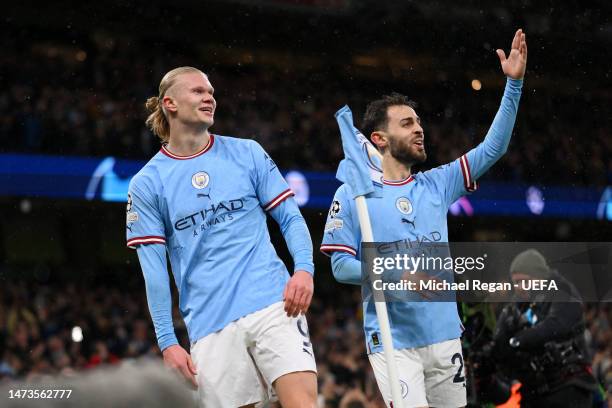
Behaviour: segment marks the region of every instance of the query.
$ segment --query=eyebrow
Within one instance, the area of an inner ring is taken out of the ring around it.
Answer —
[[[414,118],[412,117],[408,117],[400,120],[400,123],[406,123],[406,122],[410,123],[414,122]],[[416,116],[416,120],[419,125],[421,121],[419,116]]]
[[[198,85],[200,86],[195,86],[189,89],[192,91],[201,89],[208,90],[212,93],[214,93],[214,89],[211,85],[211,87],[202,86]]]

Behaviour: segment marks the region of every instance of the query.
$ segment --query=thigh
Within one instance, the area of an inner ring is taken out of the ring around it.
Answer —
[[[427,407],[427,400],[425,390],[423,367],[421,359],[415,349],[404,349],[400,350],[395,350],[395,354],[403,401],[406,408],[415,407]],[[368,357],[380,391],[387,407],[391,406],[392,397],[386,361],[384,352],[370,354]]]
[[[316,374],[316,365],[312,345],[310,341],[307,322],[305,316],[301,315],[295,318],[288,317],[284,311],[283,302],[278,302],[245,318],[246,330],[249,334],[250,352],[259,370],[268,384],[272,384],[280,377],[287,374],[297,372],[312,372]]]
[[[437,408],[453,408],[462,407],[467,404],[467,399],[465,371],[460,339],[454,339],[442,342],[420,349],[425,363],[425,380],[427,399],[430,405]]]
[[[197,341],[191,348],[191,353],[197,372],[196,379],[198,383],[198,390],[201,407],[240,407],[259,402],[265,399],[266,391],[252,359],[247,350],[247,346],[244,335],[237,324],[233,322],[220,331],[209,335]]]

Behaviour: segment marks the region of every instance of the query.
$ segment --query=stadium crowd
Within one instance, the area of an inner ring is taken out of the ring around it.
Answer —
[[[167,46],[151,51],[151,44],[136,39],[129,41],[93,34],[74,42],[67,34],[46,38],[45,33],[14,33],[0,37],[0,77],[5,85],[0,90],[0,140],[4,152],[43,154],[101,156],[146,160],[159,150],[159,141],[144,127],[144,100],[158,93],[155,87],[166,70],[182,65],[196,65],[209,73],[218,103],[213,133],[257,139],[283,169],[335,171],[343,154],[333,113],[346,103],[352,107],[358,123],[369,99],[396,90],[415,99],[424,126],[428,156],[424,169],[455,159],[483,138],[498,106],[503,87],[502,78],[483,77],[480,91],[471,88],[471,68],[453,76],[438,69],[438,81],[407,79],[382,68],[377,74],[370,66],[368,75],[355,75],[359,70],[330,65],[329,69],[271,62],[266,64],[220,62],[196,48],[169,50]],[[81,282],[38,283],[5,279],[0,269],[0,384],[24,378],[32,382],[48,374],[74,375],[87,370],[140,357],[161,358],[149,314],[142,279],[128,279],[120,284]],[[535,64],[525,83],[514,135],[507,154],[485,175],[488,179],[582,186],[602,186],[612,184],[612,139],[609,133],[609,119],[612,115],[612,91],[608,88],[567,89],[564,84],[542,81]],[[310,333],[317,361],[320,400],[325,408],[346,407],[383,407],[365,350],[359,290],[343,286],[340,290],[314,297],[309,316]],[[586,333],[595,377],[612,396],[612,306],[603,303],[585,305]],[[174,301],[175,326],[180,343],[188,347],[187,333]],[[498,63],[492,49],[491,60]]]
[[[353,78],[336,69],[313,72],[306,69],[251,65],[231,66],[210,65],[210,78],[216,89],[218,107],[213,132],[257,139],[283,168],[334,171],[343,154],[333,113],[346,103],[350,104],[358,121],[368,100],[377,95],[394,90],[406,93],[419,103],[418,112],[423,120],[429,157],[426,168],[453,160],[482,139],[498,106],[502,91],[501,81],[496,85],[484,82],[483,89],[477,93],[470,88],[468,78],[461,85],[454,80],[435,83],[404,83],[381,72],[378,78]],[[139,53],[137,43],[124,44],[120,41],[94,40],[85,51],[63,42],[33,44],[28,40],[2,40],[3,53],[0,57],[0,74],[7,86],[0,90],[0,137],[5,150],[16,152],[101,156],[108,155],[125,158],[148,159],[159,149],[159,143],[144,125],[144,100],[157,93],[154,86],[168,68],[202,60],[194,55],[165,53],[156,57],[146,51],[144,43]],[[541,183],[579,185],[605,185],[612,182],[612,140],[607,132],[606,123],[597,118],[611,116],[610,91],[605,89],[580,91],[572,95],[557,85],[530,85],[531,76],[527,81],[518,116],[516,130],[507,155],[486,177],[497,180],[530,181]],[[552,161],[563,164],[564,172],[548,164]],[[205,58],[201,68],[208,70]]]
[[[161,358],[148,312],[145,294],[135,278],[130,286],[118,287],[80,283],[58,284],[33,284],[4,282],[0,289],[0,383],[24,378],[30,381],[35,381],[45,375],[61,374],[69,376],[100,366],[117,364],[122,361],[145,356]],[[346,289],[337,292],[333,299],[315,297],[309,316],[310,333],[317,359],[320,400],[325,408],[343,406],[347,399],[361,401],[363,407],[374,408],[382,405],[370,365],[367,360],[363,338],[359,290]],[[593,371],[601,384],[612,394],[612,310],[607,303],[586,305],[587,328],[586,335],[593,359]],[[186,332],[175,304],[174,314],[176,331],[180,341],[187,346]]]
[[[117,364],[124,360],[147,356],[154,358],[161,358],[148,312],[145,293],[136,281],[133,287],[84,286],[80,284],[54,285],[29,285],[22,282],[3,284],[0,290],[0,383],[20,379],[35,381],[43,376],[59,374],[68,376],[100,366]],[[339,406],[343,397],[367,400],[372,408],[381,403],[371,369],[366,357],[358,305],[359,292],[348,292],[334,299],[336,307],[332,307],[321,299],[315,299],[311,310],[310,332],[318,361],[320,398],[329,407]],[[188,345],[186,330],[175,304],[174,311],[176,333],[182,344]],[[81,337],[75,331],[75,327],[80,328]]]

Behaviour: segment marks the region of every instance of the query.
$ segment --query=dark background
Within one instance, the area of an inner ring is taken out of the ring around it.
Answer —
[[[14,152],[149,159],[159,148],[159,141],[144,128],[144,100],[156,94],[162,74],[179,65],[192,65],[209,73],[219,105],[213,132],[258,140],[282,168],[334,171],[342,154],[333,112],[348,102],[359,119],[368,101],[393,90],[406,94],[419,103],[429,157],[422,170],[453,160],[483,139],[498,106],[504,82],[495,48],[507,50],[517,27],[526,30],[529,49],[528,68],[515,130],[508,153],[484,178],[489,180],[524,181],[552,185],[601,187],[612,184],[611,86],[612,6],[606,1],[530,1],[510,4],[488,1],[383,2],[330,0],[274,1],[183,1],[165,2],[113,1],[89,3],[73,1],[13,3],[3,11],[0,27],[0,150]],[[51,200],[32,197],[3,197],[0,206],[0,381],[80,370],[143,355],[159,356],[149,317],[140,270],[134,253],[124,247],[124,205],[72,200]],[[337,402],[348,388],[361,388],[376,407],[377,394],[364,351],[357,289],[334,282],[328,259],[318,253],[326,212],[304,210],[315,248],[316,294],[309,320],[320,371],[320,392]],[[456,241],[610,241],[612,223],[592,220],[449,217],[449,239]],[[604,304],[586,306],[589,342],[598,379],[606,387],[612,382],[610,307]],[[291,261],[277,226],[270,224],[274,243],[291,271]],[[75,325],[83,328],[84,341],[73,343],[70,332]],[[176,310],[177,333],[185,342],[185,331]],[[473,78],[481,81],[482,89],[476,92],[470,85]]]

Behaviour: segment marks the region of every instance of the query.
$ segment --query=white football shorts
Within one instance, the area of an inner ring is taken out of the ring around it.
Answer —
[[[395,353],[403,400],[405,408],[420,407],[453,408],[463,407],[467,405],[465,372],[460,339],[452,339],[424,347],[396,350]],[[378,385],[387,407],[391,407],[391,389],[389,383],[385,356],[383,352],[370,354],[369,357]]]
[[[316,372],[316,365],[305,316],[301,315],[296,318],[288,317],[284,310],[284,302],[281,301],[243,317],[229,324],[221,330],[201,338],[191,346],[191,355],[196,367],[199,398],[202,407],[230,407],[234,408],[254,403],[276,399],[272,386],[275,380],[288,373],[304,371]]]

